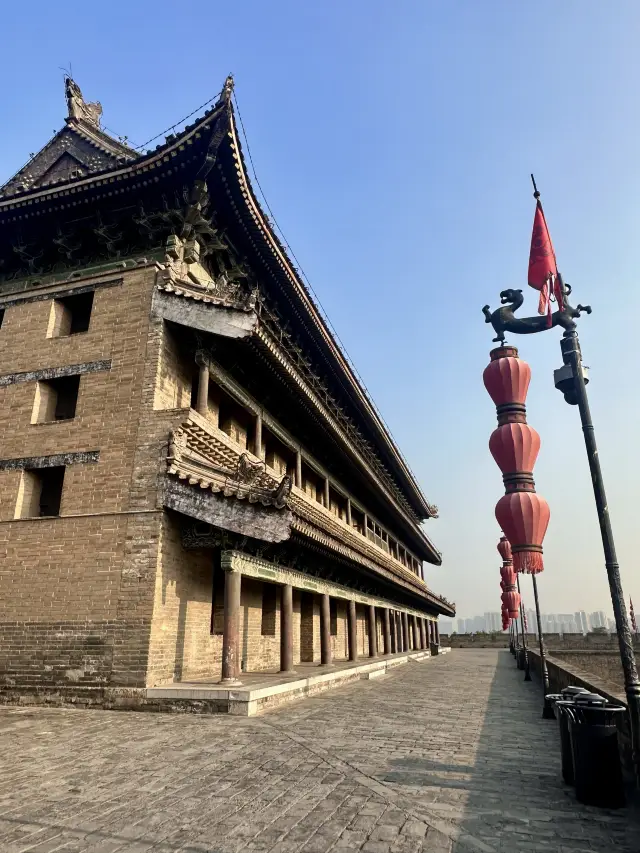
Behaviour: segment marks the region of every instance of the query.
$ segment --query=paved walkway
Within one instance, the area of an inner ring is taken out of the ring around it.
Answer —
[[[508,653],[485,650],[459,650],[439,659],[403,666],[378,681],[361,682],[257,718],[35,709],[0,709],[0,850],[4,853],[148,853],[239,853],[243,851],[322,853],[345,850],[373,853],[428,853],[583,851],[639,853],[640,831],[630,814],[580,807],[560,780],[555,724],[540,720],[536,685],[524,685]]]

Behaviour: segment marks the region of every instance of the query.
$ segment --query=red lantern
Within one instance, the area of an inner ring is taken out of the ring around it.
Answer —
[[[511,546],[509,540],[504,536],[502,536],[497,546],[497,549],[503,560],[503,562],[512,562],[512,555]]]
[[[505,495],[498,501],[495,512],[497,520],[511,541],[522,544],[512,545],[514,564],[518,571],[536,574],[543,570],[542,544],[550,518],[550,511],[546,500],[534,492],[513,492]]]
[[[550,512],[547,502],[535,492],[533,469],[540,448],[540,438],[537,432],[527,424],[525,403],[530,379],[530,367],[519,358],[516,347],[502,346],[490,351],[491,360],[483,375],[484,384],[497,407],[498,426],[490,438],[490,450],[503,475],[506,495],[496,505],[496,518],[510,543],[515,571],[535,574],[543,571],[542,544],[549,521]]]
[[[489,449],[496,463],[504,474],[523,471],[532,471],[540,449],[540,437],[536,430],[525,423],[506,423],[495,430],[492,434],[489,441]]]
[[[500,584],[503,591],[502,596],[503,609],[507,611],[509,617],[515,619],[519,615],[520,601],[520,596],[516,589],[517,580],[511,559],[511,547],[507,538],[503,536],[500,540],[497,547],[499,552],[503,557],[503,564],[500,570],[501,576],[501,580]]]
[[[486,389],[497,407],[514,402],[524,406],[530,381],[531,371],[527,363],[519,359],[517,347],[504,346],[495,349],[490,353],[491,361],[483,373],[483,379]]]

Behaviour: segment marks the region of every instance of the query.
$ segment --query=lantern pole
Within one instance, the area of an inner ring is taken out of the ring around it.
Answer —
[[[550,685],[545,651],[542,632],[539,602],[536,575],[532,574],[532,580],[535,604],[536,616],[538,633],[542,680],[543,684],[544,697],[543,710],[542,715],[543,719],[555,719],[555,713],[546,696],[550,693]]]
[[[596,442],[595,432],[587,396],[585,372],[577,331],[570,328],[562,335],[561,346],[564,367],[554,372],[555,386],[565,394],[565,399],[569,404],[578,405],[593,486],[598,515],[607,573],[621,657],[630,722],[634,760],[637,774],[640,780],[640,687],[631,632],[624,600],[619,569],[603,479]]]
[[[525,672],[524,681],[531,681],[530,667],[527,647],[526,638],[526,633],[524,625],[524,613],[521,592],[520,586],[519,573],[516,573],[518,592],[520,595],[520,614],[524,654]]]

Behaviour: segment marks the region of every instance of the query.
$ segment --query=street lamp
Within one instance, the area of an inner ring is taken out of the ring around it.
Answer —
[[[628,621],[603,478],[586,388],[588,381],[587,369],[583,365],[577,330],[573,328],[565,331],[561,340],[563,367],[553,372],[555,385],[562,392],[567,403],[578,406],[593,486],[603,546],[605,561],[624,676],[625,688],[630,718],[634,759],[636,771],[640,776],[640,687],[630,626]]]
[[[620,651],[630,723],[634,763],[637,775],[640,780],[640,687],[631,633],[625,605],[603,479],[586,389],[589,374],[584,366],[575,321],[584,313],[591,314],[591,307],[578,305],[574,308],[568,303],[572,288],[564,282],[557,268],[556,259],[537,188],[532,174],[536,207],[529,262],[528,284],[540,292],[539,316],[518,318],[514,314],[524,302],[521,290],[506,290],[501,293],[502,307],[493,312],[484,305],[485,322],[491,323],[497,335],[494,340],[505,348],[505,332],[517,334],[533,334],[558,326],[565,329],[561,340],[562,367],[554,372],[555,385],[563,394],[567,403],[578,406],[592,480],[602,539],[605,561]],[[551,301],[554,296],[559,309],[551,313]]]

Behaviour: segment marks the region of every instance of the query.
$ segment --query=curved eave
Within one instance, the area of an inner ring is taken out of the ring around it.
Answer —
[[[28,190],[0,199],[0,213],[31,207],[46,208],[47,204],[54,207],[59,198],[71,195],[81,195],[86,192],[115,184],[121,184],[148,176],[151,180],[159,176],[163,166],[172,162],[180,153],[190,147],[196,139],[202,137],[203,131],[209,128],[225,110],[226,106],[222,104],[209,111],[201,120],[185,129],[182,133],[164,144],[157,147],[154,151],[116,167],[93,173],[83,178],[62,182],[37,190]],[[45,148],[52,143],[52,139]]]
[[[244,208],[243,213],[250,218],[253,225],[252,232],[256,229],[260,232],[266,249],[272,255],[298,301],[304,313],[312,320],[316,334],[330,360],[337,364],[341,375],[345,377],[361,411],[381,444],[385,447],[391,459],[395,473],[421,519],[433,517],[433,510],[397,447],[380,418],[372,402],[358,380],[319,312],[304,283],[291,263],[283,246],[271,227],[253,191],[247,172],[232,110],[230,114],[230,134],[236,175]]]
[[[154,151],[114,168],[44,188],[15,194],[0,200],[0,219],[17,219],[41,213],[44,209],[61,207],[60,200],[70,196],[81,196],[91,190],[104,188],[107,193],[122,191],[137,180],[156,180],[164,167],[190,146],[206,130],[210,132],[217,119],[226,113],[229,121],[228,137],[235,167],[233,178],[237,185],[243,208],[239,214],[250,219],[254,230],[259,233],[267,252],[275,261],[281,276],[285,277],[289,290],[295,297],[302,314],[311,319],[317,340],[326,353],[330,369],[336,364],[340,376],[346,378],[350,392],[389,460],[400,485],[421,519],[433,517],[433,511],[387,430],[321,316],[305,286],[263,213],[254,193],[247,173],[230,102],[223,100],[196,122],[174,137],[170,137]],[[439,554],[433,549],[439,561]]]

